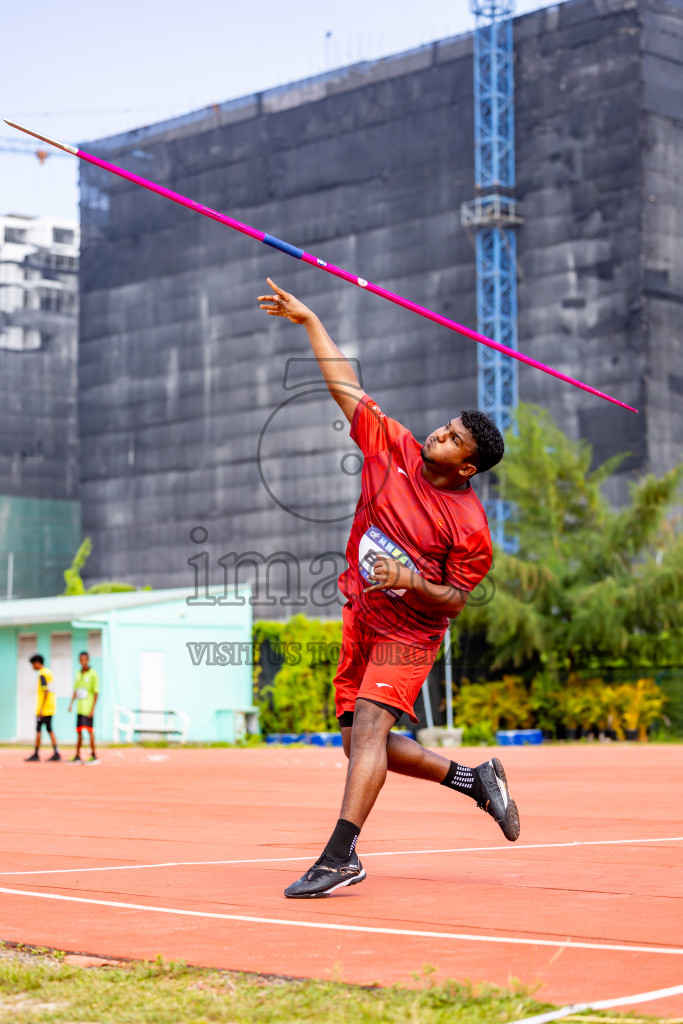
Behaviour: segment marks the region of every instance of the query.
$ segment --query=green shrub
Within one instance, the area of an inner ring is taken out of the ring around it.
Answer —
[[[463,730],[462,744],[466,746],[489,745],[494,745],[496,741],[494,731],[487,722],[482,722],[472,725],[466,725]]]
[[[491,734],[503,727],[509,729],[528,727],[534,721],[530,697],[519,676],[504,676],[502,680],[485,683],[463,683],[454,701],[454,720],[456,725],[468,727],[486,727]]]
[[[285,624],[257,622],[254,627],[254,666],[255,702],[260,708],[260,721],[264,733],[284,732],[335,731],[339,728],[335,711],[333,680],[336,672],[341,641],[341,622],[310,619],[298,614]],[[258,686],[262,672],[261,657],[264,641],[283,662],[272,682],[264,686]]]
[[[538,726],[549,731],[557,732],[559,725],[571,730],[613,732],[618,740],[625,740],[627,731],[637,731],[640,740],[647,739],[649,729],[663,718],[663,708],[668,698],[652,678],[643,678],[636,681],[617,684],[606,683],[600,678],[582,679],[573,672],[561,688],[557,688],[548,677],[541,675],[534,680],[531,687],[531,702]]]
[[[662,718],[664,705],[667,699],[652,678],[641,678],[634,684],[620,686],[618,690],[623,699],[622,708],[622,721],[624,730],[637,731],[639,740],[648,740],[648,729]]]

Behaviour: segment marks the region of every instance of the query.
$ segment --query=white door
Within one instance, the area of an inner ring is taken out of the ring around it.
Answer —
[[[87,650],[91,660],[94,658],[102,658],[102,635],[101,630],[88,631]]]
[[[142,651],[139,655],[139,705],[141,730],[151,732],[163,728],[164,724],[165,698],[165,675],[164,652],[154,651]]]
[[[47,663],[53,674],[56,697],[71,697],[73,690],[74,676],[72,654],[72,638],[70,632],[53,632],[50,637],[50,655]]]
[[[17,740],[23,740],[34,739],[35,733],[37,675],[28,660],[36,652],[37,640],[37,634],[19,634],[17,647],[18,655],[17,680]]]

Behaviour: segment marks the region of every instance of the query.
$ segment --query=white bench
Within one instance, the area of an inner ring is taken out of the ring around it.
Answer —
[[[233,741],[237,742],[248,735],[258,735],[260,731],[259,726],[259,718],[260,710],[256,705],[230,708],[220,708],[215,710],[216,727],[219,740],[225,739],[225,730],[223,724],[224,717],[232,723],[227,727],[232,733]]]
[[[114,739],[118,740],[121,734],[124,742],[131,743],[144,737],[148,739],[170,738],[175,737],[181,745],[186,742],[189,725],[189,717],[185,712],[175,709],[158,710],[148,709],[131,709],[118,705],[114,705]]]

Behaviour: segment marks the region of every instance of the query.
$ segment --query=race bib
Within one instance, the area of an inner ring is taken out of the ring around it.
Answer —
[[[404,550],[378,528],[371,526],[359,540],[358,565],[360,575],[372,586],[371,572],[377,557],[381,555],[397,560],[413,571],[419,573],[419,569]],[[397,590],[386,589],[382,592],[392,598],[400,597],[405,593],[405,589]]]

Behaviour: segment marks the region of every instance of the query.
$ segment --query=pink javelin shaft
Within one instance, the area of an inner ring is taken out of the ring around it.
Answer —
[[[635,408],[621,401],[516,350],[502,344],[414,302],[333,265],[282,240],[257,229],[93,155],[35,132],[14,122],[6,120],[7,124],[110,172],[266,244],[388,300],[488,347],[493,349],[630,411],[637,412]]]

